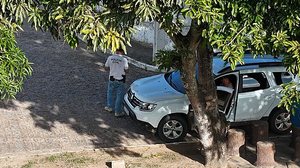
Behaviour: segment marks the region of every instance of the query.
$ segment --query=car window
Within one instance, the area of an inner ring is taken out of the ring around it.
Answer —
[[[181,79],[180,73],[182,73],[178,70],[174,71],[173,71],[165,74],[165,78],[169,85],[177,91],[182,93],[184,94],[186,93],[185,90],[183,83],[183,81]],[[198,74],[198,65],[196,65],[196,74]],[[198,80],[198,75],[196,75],[196,80]]]
[[[292,81],[293,77],[292,79],[292,75],[287,72],[274,72],[273,74],[275,78],[275,81],[277,85],[280,85],[284,83],[288,83],[288,82]]]
[[[185,94],[185,90],[183,84],[183,83],[180,76],[180,71],[172,71],[174,72],[167,73],[165,74],[165,78],[169,85],[177,91],[182,93]]]
[[[222,90],[217,90],[218,104],[218,109],[222,112],[224,112],[226,113],[227,116],[228,111],[225,112],[227,105],[228,107],[228,105],[231,101],[231,99],[232,93],[227,92]]]
[[[234,89],[236,88],[237,78],[235,75],[231,74],[229,75],[225,75],[215,80],[216,86],[223,86],[228,87]],[[225,79],[227,80],[224,80]]]
[[[266,77],[263,73],[250,73],[248,74],[242,74],[242,92],[248,92],[263,89],[269,88],[269,84]]]

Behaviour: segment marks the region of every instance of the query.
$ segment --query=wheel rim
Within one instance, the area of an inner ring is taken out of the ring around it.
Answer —
[[[284,131],[288,130],[291,126],[290,115],[289,113],[282,113],[276,117],[275,121],[275,125],[276,129],[280,131]]]
[[[180,137],[182,135],[183,131],[183,127],[181,123],[179,121],[175,120],[171,120],[167,122],[166,122],[163,127],[163,134],[169,139],[176,139]]]

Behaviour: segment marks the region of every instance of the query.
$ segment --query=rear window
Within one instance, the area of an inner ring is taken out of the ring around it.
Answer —
[[[274,75],[276,84],[279,85],[286,83],[291,82],[293,78],[292,79],[292,75],[287,72],[274,72],[273,75]]]
[[[242,77],[242,92],[247,92],[254,91],[262,89],[266,89],[269,88],[269,84],[267,79],[265,75],[266,74],[260,73],[252,73],[248,74],[243,74]]]

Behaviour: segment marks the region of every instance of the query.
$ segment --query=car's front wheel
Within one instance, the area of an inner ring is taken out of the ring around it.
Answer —
[[[290,132],[291,128],[290,113],[287,111],[282,109],[278,109],[270,116],[269,121],[270,130],[275,133],[278,134],[285,134]]]
[[[176,142],[180,141],[186,136],[188,128],[187,122],[184,117],[182,117],[174,115],[173,116],[171,115],[172,116],[167,116],[164,118],[162,120],[159,124],[157,130],[158,136],[165,142]]]

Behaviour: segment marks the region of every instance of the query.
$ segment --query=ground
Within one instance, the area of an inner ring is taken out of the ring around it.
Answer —
[[[70,152],[65,152],[53,154],[39,155],[24,155],[15,157],[1,158],[0,161],[1,168],[97,168],[106,168],[110,167],[112,161],[124,161],[126,165],[126,168],[166,168],[170,167],[175,168],[204,168],[203,162],[203,158],[199,154],[199,143],[176,143],[174,144],[162,144],[138,146],[124,147],[105,148],[90,150],[86,150]],[[246,168],[253,168],[254,166],[239,157],[228,157],[228,168],[237,168],[241,167]],[[225,168],[225,162],[223,167]]]
[[[96,168],[104,168],[110,166],[110,161],[124,160],[127,168],[135,168],[139,167],[148,168],[161,168],[170,167],[191,168],[195,167],[199,168],[204,167],[202,164],[193,158],[184,156],[177,152],[162,145],[155,145],[151,146],[132,147],[122,148],[110,148],[94,150],[88,150],[77,152],[67,152],[57,154],[47,155],[38,155],[17,157],[17,159],[13,157],[10,158],[0,159],[0,164],[5,168],[19,167],[24,168],[54,168],[58,167],[69,168],[73,167]],[[198,157],[194,152],[194,154],[190,153],[189,157],[190,156]]]

